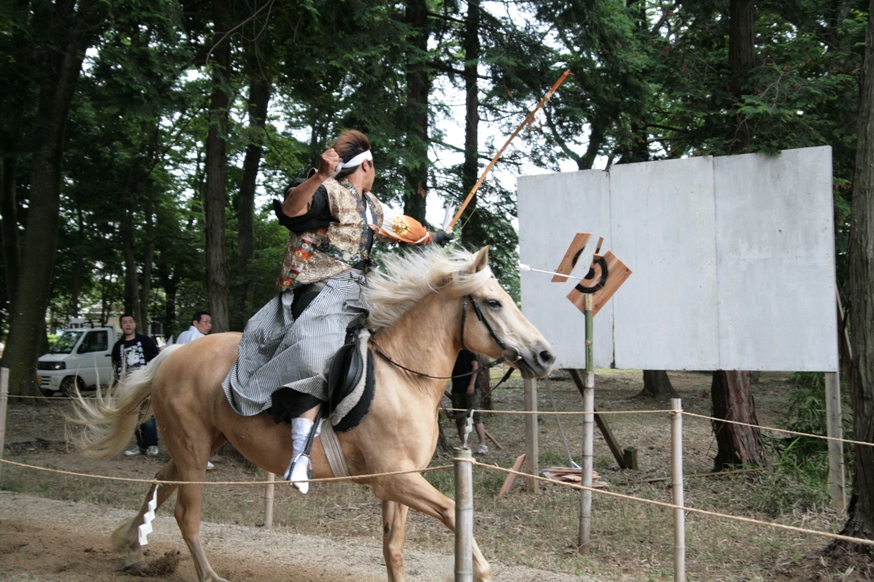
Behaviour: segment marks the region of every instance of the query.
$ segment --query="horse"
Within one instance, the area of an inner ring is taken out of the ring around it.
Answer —
[[[438,437],[438,407],[459,351],[463,348],[494,358],[509,355],[524,378],[545,377],[555,360],[549,343],[519,310],[510,296],[501,288],[488,266],[488,246],[476,252],[435,248],[410,252],[386,260],[384,266],[368,275],[365,293],[371,308],[368,321],[372,341],[381,348],[375,356],[376,386],[370,412],[358,426],[337,436],[349,470],[357,483],[369,485],[382,504],[383,550],[389,582],[404,580],[403,542],[409,507],[440,520],[451,532],[455,530],[454,501],[437,491],[420,473],[433,457]],[[176,347],[167,348],[144,368],[129,375],[105,396],[75,400],[68,439],[77,451],[95,459],[121,453],[138,425],[154,413],[171,460],[154,475],[157,481],[204,482],[208,458],[227,441],[257,467],[281,475],[290,463],[292,448],[289,427],[277,423],[266,413],[245,417],[233,411],[220,384],[236,359],[240,333],[219,333]],[[137,533],[157,486],[158,507],[178,489],[174,516],[193,559],[200,582],[226,582],[210,566],[199,536],[203,484],[152,485],[139,512],[112,533],[113,550],[126,554],[125,569],[146,567]],[[319,438],[315,440],[311,454],[315,479],[333,476]],[[474,541],[474,580],[492,581],[491,568]],[[413,471],[402,475],[367,476],[398,471]]]

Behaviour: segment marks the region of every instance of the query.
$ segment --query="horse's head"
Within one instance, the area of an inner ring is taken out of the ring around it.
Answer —
[[[463,317],[459,335],[459,342],[469,350],[494,358],[506,357],[510,365],[518,369],[524,378],[541,377],[547,376],[555,360],[550,344],[527,319],[517,307],[513,299],[500,286],[494,276],[488,276],[480,287],[467,294],[462,301]],[[483,273],[488,269],[488,246],[483,248],[476,254],[470,269],[470,274]]]
[[[547,376],[554,361],[554,355],[548,342],[517,308],[514,301],[500,286],[488,267],[488,246],[475,253],[464,250],[445,251],[436,246],[429,245],[416,251],[384,258],[383,269],[369,274],[366,296],[371,308],[368,324],[374,334],[389,328],[397,329],[396,324],[403,319],[412,334],[421,339],[434,331],[434,324],[427,334],[423,332],[421,321],[440,322],[442,331],[454,334],[456,345],[495,359],[503,356],[527,378]],[[437,303],[442,311],[440,315],[422,310],[433,309]]]

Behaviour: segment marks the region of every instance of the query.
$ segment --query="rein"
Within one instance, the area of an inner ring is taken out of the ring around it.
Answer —
[[[462,348],[467,349],[464,340],[464,330],[466,325],[467,309],[467,304],[469,300],[479,321],[483,323],[493,339],[502,349],[502,356],[491,362],[468,373],[451,376],[435,376],[409,368],[393,360],[377,342],[371,337],[369,342],[377,353],[394,366],[417,375],[433,379],[452,379],[468,377],[506,362],[515,363],[520,357],[517,348],[508,348],[498,336],[483,314],[478,304],[470,294],[463,298],[460,337]],[[487,397],[504,382],[508,379],[513,371],[511,367],[496,385],[490,388],[487,393],[483,394],[482,399]],[[472,409],[456,415],[451,414],[441,405],[448,418],[454,420],[468,415]]]
[[[374,348],[376,352],[394,366],[420,376],[435,379],[452,379],[470,376],[482,370],[487,370],[500,364],[506,362],[514,363],[520,359],[518,351],[514,348],[508,348],[499,338],[483,315],[477,303],[472,296],[468,295],[464,297],[463,303],[460,336],[462,348],[467,349],[464,340],[464,332],[466,321],[468,299],[473,307],[479,321],[483,323],[498,346],[502,348],[502,356],[495,360],[471,372],[454,376],[435,376],[409,368],[393,360],[387,352],[371,337],[369,342]]]

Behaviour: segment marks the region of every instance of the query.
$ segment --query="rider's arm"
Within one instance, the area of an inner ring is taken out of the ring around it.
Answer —
[[[286,194],[285,200],[282,206],[282,213],[292,218],[304,215],[308,211],[310,202],[318,189],[327,179],[331,177],[340,162],[340,158],[336,151],[331,148],[324,152],[320,158],[320,166],[317,172],[295,188],[289,190]]]

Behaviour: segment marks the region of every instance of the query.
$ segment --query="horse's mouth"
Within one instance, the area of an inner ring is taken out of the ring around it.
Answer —
[[[524,379],[541,378],[548,376],[552,368],[555,358],[551,351],[546,348],[541,350],[534,350],[521,356],[514,364],[520,372]]]

